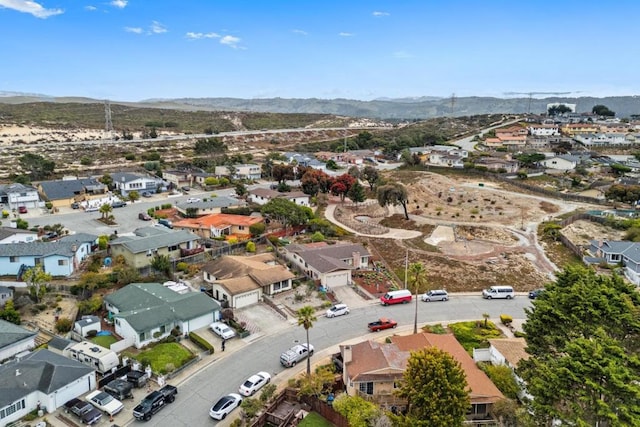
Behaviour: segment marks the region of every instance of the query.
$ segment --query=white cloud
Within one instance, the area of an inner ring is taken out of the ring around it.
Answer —
[[[378,17],[388,16],[391,15],[387,12],[379,11],[374,11],[372,14],[373,16]]]
[[[90,5],[88,5],[83,8],[88,11],[93,11],[97,10],[97,7]]]
[[[138,34],[142,34],[143,33],[143,29],[139,27],[126,27],[123,29],[127,32]]]
[[[308,32],[307,32],[303,30],[298,29],[294,29],[293,31],[292,29],[292,32],[297,34],[304,35],[304,36],[308,35]]]
[[[338,35],[342,37],[350,37],[354,35],[353,33],[345,32],[340,32]]]
[[[218,38],[222,37],[219,34],[211,32],[209,33],[191,32],[187,32],[185,36],[190,39],[207,39]]]
[[[110,2],[111,7],[112,6],[120,9],[124,9],[127,6],[128,2],[128,0],[114,0]]]
[[[242,40],[239,38],[234,36],[228,35],[226,35],[220,39],[220,43],[224,45],[226,45],[233,48],[238,48],[238,43]]]
[[[25,0],[0,0],[0,7],[11,9],[21,12],[30,14],[38,18],[46,19],[46,18],[64,13],[63,9],[47,9],[38,3],[33,1]]]
[[[393,57],[400,59],[405,59],[412,58],[415,56],[405,51],[396,51],[394,52],[393,53]]]
[[[153,21],[151,26],[150,27],[150,32],[154,34],[158,34],[165,33],[168,31],[162,24],[157,21]]]

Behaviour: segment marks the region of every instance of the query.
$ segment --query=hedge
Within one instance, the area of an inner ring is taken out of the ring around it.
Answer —
[[[209,351],[209,355],[214,353],[214,347],[207,341],[206,340],[195,333],[194,332],[190,332],[188,336],[191,341],[203,350],[205,351]]]

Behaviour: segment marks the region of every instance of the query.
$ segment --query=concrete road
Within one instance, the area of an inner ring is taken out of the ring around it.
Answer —
[[[155,415],[149,425],[169,427],[207,425],[215,421],[209,418],[208,412],[213,403],[221,396],[238,390],[239,385],[249,376],[258,371],[264,370],[272,374],[274,384],[283,383],[295,374],[306,369],[306,361],[286,370],[279,363],[279,354],[296,343],[306,341],[304,329],[290,321],[289,327],[282,329],[273,334],[268,334],[247,345],[237,345],[232,342],[226,353],[215,353],[220,357],[208,366],[198,367],[189,378],[178,384],[179,394],[176,401]],[[316,350],[312,364],[337,351],[337,344],[350,340],[355,342],[382,337],[384,333],[367,333],[366,324],[382,316],[390,317],[398,321],[400,326],[393,333],[412,332],[415,309],[415,302],[405,305],[384,307],[372,301],[368,306],[353,309],[349,315],[331,319],[320,317],[309,332],[310,340]],[[500,314],[509,314],[515,319],[525,319],[524,308],[531,306],[527,296],[519,296],[512,300],[485,300],[478,296],[452,296],[449,302],[418,303],[418,324],[445,322],[459,319],[476,320],[482,319],[482,313],[489,313],[492,319],[497,319]],[[227,427],[240,412],[236,409],[226,420],[216,423]],[[234,352],[232,346],[237,346]]]

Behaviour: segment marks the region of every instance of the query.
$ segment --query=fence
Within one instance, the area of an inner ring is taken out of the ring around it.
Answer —
[[[313,397],[304,396],[300,398],[304,403],[308,404],[312,409],[330,422],[335,426],[340,427],[349,427],[349,423],[345,417],[338,413],[329,405],[325,402]]]
[[[127,373],[131,371],[131,366],[127,365],[120,368],[115,371],[105,375],[98,381],[98,388],[101,388],[113,380],[123,376],[127,374]]]
[[[113,352],[119,353],[129,347],[133,346],[136,340],[132,337],[127,337],[129,338],[124,338],[111,344],[110,346],[110,350],[115,351]]]

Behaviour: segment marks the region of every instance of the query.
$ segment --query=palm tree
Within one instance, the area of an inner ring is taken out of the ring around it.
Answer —
[[[415,290],[415,297],[416,299],[415,304],[414,327],[414,334],[417,334],[418,301],[420,288],[426,284],[426,270],[423,263],[412,263],[409,267],[408,272],[409,276],[408,276],[410,284],[412,285]]]
[[[315,311],[313,307],[308,305],[301,308],[297,311],[298,321],[298,325],[304,327],[306,331],[306,341],[308,347],[309,345],[309,330],[317,319],[315,315]],[[309,352],[309,356],[307,358],[307,376],[309,377],[311,373],[310,362],[311,352]]]
[[[113,209],[111,205],[107,203],[100,205],[99,212],[101,213],[103,221],[104,220],[106,220],[111,212],[113,211]]]

